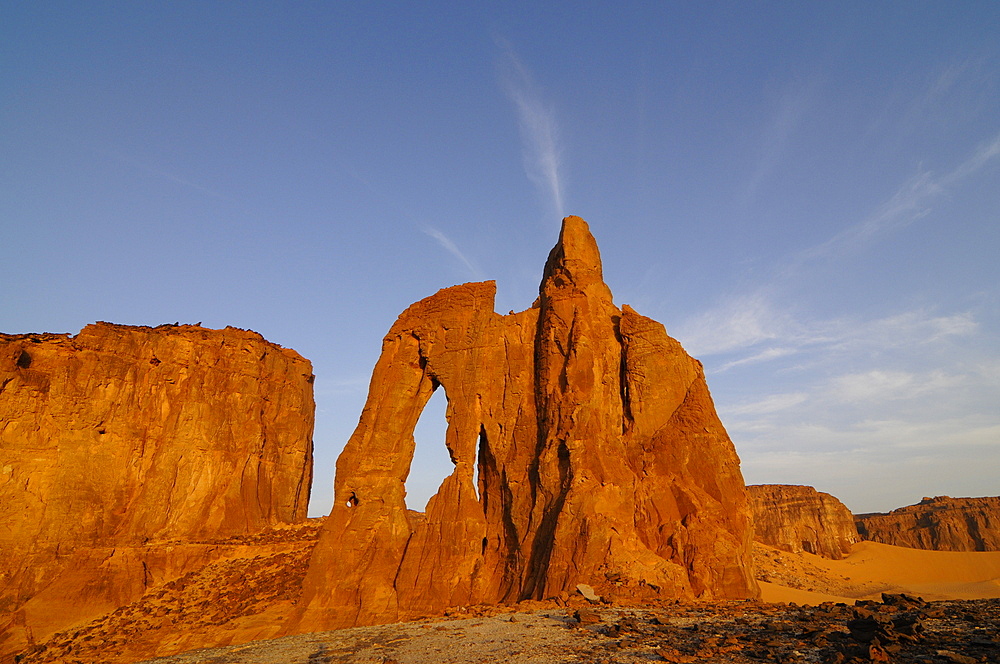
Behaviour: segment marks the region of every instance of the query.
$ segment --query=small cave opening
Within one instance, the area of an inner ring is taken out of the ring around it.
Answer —
[[[26,351],[22,349],[17,355],[15,362],[17,367],[24,369],[29,368],[32,362],[31,355]]]
[[[422,411],[414,430],[415,450],[409,473],[405,483],[407,508],[425,512],[428,501],[439,489],[444,479],[454,471],[455,467],[445,444],[447,425],[446,415],[447,401],[444,389],[438,386]]]

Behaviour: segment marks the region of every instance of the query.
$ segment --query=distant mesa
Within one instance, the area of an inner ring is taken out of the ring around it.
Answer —
[[[393,621],[438,612],[449,606],[557,597],[586,583],[604,598],[747,598],[759,595],[750,567],[751,519],[737,453],[714,409],[700,363],[690,357],[660,324],[626,307],[617,308],[603,279],[599,250],[583,218],[564,218],[558,242],[548,256],[537,302],[525,311],[504,316],[494,313],[494,282],[473,283],[447,288],[407,308],[386,335],[360,422],[337,462],[334,506],[320,534],[291,630],[305,631]],[[404,485],[414,451],[413,428],[432,393],[441,387],[448,398],[446,444],[455,467],[418,521],[406,511]]]
[[[1000,497],[954,498],[943,496],[923,498],[920,503],[888,512],[854,515],[836,498],[807,486],[783,485],[751,485],[746,487],[753,507],[755,541],[792,553],[806,552],[837,560],[848,554],[855,542],[867,540],[909,548],[943,551],[1000,551]]]
[[[917,504],[896,509],[888,513],[857,514],[857,527],[864,539],[905,547],[947,551],[1000,551],[1000,497],[956,498],[940,496],[924,498]]]
[[[805,552],[836,560],[849,554],[853,545],[861,539],[855,526],[853,515],[843,503],[831,495],[807,486],[785,485],[748,485],[747,489],[753,510],[755,540],[778,549],[794,553]]]

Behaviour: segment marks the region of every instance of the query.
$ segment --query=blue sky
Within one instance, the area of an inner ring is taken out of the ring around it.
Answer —
[[[603,252],[606,278],[618,301],[658,320],[704,364],[718,409],[740,453],[747,483],[802,483],[835,494],[856,512],[888,510],[933,495],[1000,495],[1000,22],[996,2],[680,3],[212,3],[0,2],[0,332],[75,331],[96,319],[146,326],[175,321],[250,328],[312,360],[317,376],[315,515],[329,510],[335,457],[356,424],[383,335],[406,305],[455,283],[495,278],[500,313],[529,307],[563,214],[587,218]],[[408,486],[411,507],[420,508],[450,466],[443,451],[443,397],[435,395],[418,428],[418,454]]]

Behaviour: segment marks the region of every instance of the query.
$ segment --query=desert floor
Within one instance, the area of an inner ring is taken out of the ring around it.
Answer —
[[[590,604],[576,597],[567,604],[529,602],[513,607],[468,607],[440,619],[294,636],[149,660],[158,664],[472,664],[508,662],[519,664],[676,662],[789,663],[913,662],[922,664],[1000,662],[1000,552],[974,553],[922,551],[863,541],[845,559],[834,561],[807,554],[790,554],[757,544],[755,554],[764,601],[664,602],[641,606]]]
[[[947,600],[1000,598],[1000,552],[964,552],[930,551],[899,547],[866,541],[855,545],[850,555],[841,560],[831,560],[806,553],[790,554],[760,544],[755,544],[755,563],[762,590],[762,599],[771,602],[794,602],[802,604],[818,604],[825,601],[853,603],[856,599],[878,599],[883,592],[912,594],[927,600]]]

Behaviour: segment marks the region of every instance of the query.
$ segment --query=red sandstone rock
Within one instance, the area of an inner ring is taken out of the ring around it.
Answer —
[[[588,583],[601,595],[641,597],[754,597],[759,592],[750,569],[750,514],[736,452],[716,414],[700,367],[660,325],[625,306],[619,311],[603,279],[597,246],[582,218],[568,217],[546,265],[538,302],[528,310],[502,317],[494,312],[494,282],[449,287],[407,308],[385,337],[361,420],[337,463],[335,503],[313,555],[300,608],[289,631],[301,631],[386,622],[461,605],[548,598]],[[426,402],[439,386],[448,396],[446,441],[455,469],[430,501],[423,520],[412,519],[406,508],[404,486],[414,450],[413,429]],[[478,486],[472,481],[478,464]]]
[[[194,326],[133,327],[99,323],[85,327],[78,335],[0,335],[0,657],[56,631],[131,602],[147,587],[205,564],[211,553],[198,547],[158,548],[155,555],[143,553],[145,543],[172,540],[185,543],[255,532],[270,525],[302,521],[306,515],[311,480],[313,403],[311,364],[296,353],[268,342],[256,333],[232,328],[209,330]]]
[[[923,498],[920,503],[896,509],[886,514],[876,513],[856,516],[858,530],[864,539],[900,546],[922,549],[952,551],[1000,551],[1000,497],[961,498],[940,496]]]
[[[147,562],[160,558],[205,560],[205,564],[149,588],[137,600],[84,624],[54,635],[21,655],[20,664],[124,664],[177,654],[184,651],[270,638],[279,633],[283,621],[301,591],[301,583],[322,519],[310,519],[299,523],[274,526],[249,536],[237,536],[191,544],[149,543],[130,550]]]
[[[833,559],[840,559],[850,552],[852,545],[860,540],[851,512],[837,498],[808,486],[782,485],[748,485],[747,489],[753,511],[756,541],[792,553],[806,552]]]

